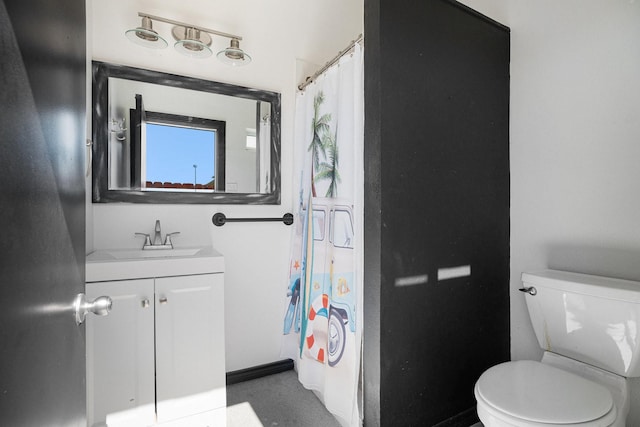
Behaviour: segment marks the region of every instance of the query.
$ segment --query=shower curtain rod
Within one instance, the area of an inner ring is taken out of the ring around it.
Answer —
[[[337,62],[345,55],[351,51],[357,43],[361,43],[364,39],[363,34],[361,34],[354,40],[352,40],[348,47],[338,53],[334,58],[329,61],[321,68],[317,71],[311,76],[306,78],[306,80],[298,86],[298,90],[302,91],[318,77],[323,73],[329,68]]]

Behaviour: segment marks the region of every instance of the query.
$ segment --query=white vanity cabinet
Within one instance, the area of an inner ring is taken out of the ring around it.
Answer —
[[[108,316],[87,318],[87,414],[90,426],[182,426],[205,427],[224,426],[226,409],[224,334],[224,274],[219,272],[185,275],[86,282],[86,293],[89,300],[105,295],[113,299],[112,309]],[[92,278],[88,265],[87,279]]]
[[[155,392],[154,279],[149,279],[87,283],[85,292],[90,300],[106,294],[113,300],[112,309],[108,316],[96,316],[88,317],[86,323],[87,357],[87,416],[89,427],[104,426],[108,416],[112,425],[117,423],[142,426],[153,425],[155,421]]]
[[[221,407],[226,409],[226,387],[224,341],[223,280],[220,274],[160,278],[155,280],[156,300],[155,344],[156,354],[156,381],[157,417],[159,423]]]

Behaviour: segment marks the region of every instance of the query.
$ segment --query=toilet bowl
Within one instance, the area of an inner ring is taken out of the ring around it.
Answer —
[[[605,385],[543,362],[524,360],[497,365],[484,372],[476,384],[474,391],[477,402],[478,415],[486,427],[504,427],[508,426],[531,427],[554,426],[560,425],[570,427],[623,427],[625,412],[618,409],[621,405],[622,396]],[[620,376],[618,382],[625,380]]]
[[[541,361],[524,360],[501,363],[486,370],[477,381],[474,389],[478,415],[485,427],[549,427],[553,426],[574,427],[624,427],[629,410],[629,393],[628,378],[640,376],[639,346],[640,333],[635,326],[640,316],[640,282],[636,282],[549,270],[536,273],[523,273],[525,300],[539,344],[545,351]]]

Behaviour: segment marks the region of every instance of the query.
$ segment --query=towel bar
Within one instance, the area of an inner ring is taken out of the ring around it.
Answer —
[[[284,214],[282,218],[228,218],[222,213],[217,213],[213,215],[212,220],[213,224],[217,226],[222,226],[228,222],[282,222],[286,225],[291,225],[293,222],[293,214],[289,213]]]

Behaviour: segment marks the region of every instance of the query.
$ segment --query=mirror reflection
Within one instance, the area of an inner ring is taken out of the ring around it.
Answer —
[[[197,79],[102,63],[94,63],[94,155],[94,202],[125,201],[153,203],[279,203],[279,94]]]
[[[140,126],[142,138],[134,138],[135,150],[142,153],[131,172],[134,180],[130,185],[150,191],[165,191],[172,189],[190,191],[225,191],[224,159],[225,149],[225,121],[202,119],[187,121],[185,116],[172,115],[145,111],[145,119]],[[255,188],[249,187],[248,192],[252,192]]]

